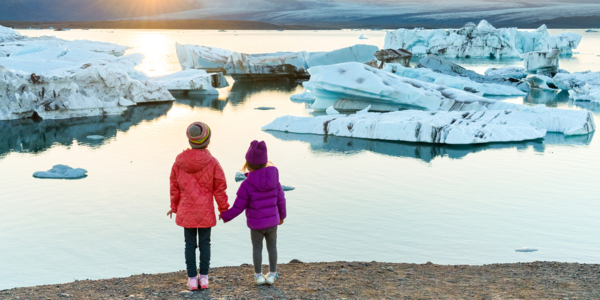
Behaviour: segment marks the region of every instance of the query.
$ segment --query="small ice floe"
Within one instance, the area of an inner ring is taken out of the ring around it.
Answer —
[[[535,252],[539,250],[537,249],[531,248],[525,247],[524,247],[520,249],[516,249],[515,252]]]
[[[293,187],[283,185],[281,186],[283,191],[291,191],[296,189]]]
[[[105,138],[104,136],[98,135],[90,135],[86,137],[88,138],[86,139],[97,140],[101,140]]]
[[[276,108],[272,107],[256,107],[255,110],[273,110]]]
[[[595,33],[600,32],[600,31],[591,29],[587,30],[584,32],[591,33]]]
[[[363,35],[365,34],[361,34],[358,38],[359,39],[369,39]]]
[[[241,172],[236,172],[235,177],[235,181],[238,182],[245,180],[247,178],[245,174]]]
[[[315,96],[309,91],[307,90],[302,93],[296,94],[294,94],[290,96],[290,100],[294,101],[295,102],[306,102],[311,103],[315,101]]]
[[[43,179],[79,179],[87,177],[87,170],[79,168],[75,169],[68,166],[59,164],[52,167],[54,168],[47,171],[39,171],[34,173],[32,177]]]
[[[333,106],[331,106],[326,109],[327,116],[328,115],[339,115],[339,112],[336,110],[335,110]]]

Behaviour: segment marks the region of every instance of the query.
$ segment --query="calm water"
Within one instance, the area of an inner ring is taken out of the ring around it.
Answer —
[[[311,115],[304,104],[290,102],[289,95],[303,90],[297,83],[268,83],[260,84],[233,84],[218,95],[179,99],[175,103],[133,107],[120,117],[33,122],[29,120],[0,123],[0,289],[15,287],[180,270],[185,268],[183,253],[183,230],[164,215],[169,209],[168,176],[175,156],[188,147],[184,131],[192,121],[206,121],[214,131],[210,151],[219,159],[228,176],[230,204],[239,185],[233,177],[242,165],[248,144],[253,138],[267,141],[270,159],[279,167],[283,184],[297,187],[287,194],[289,217],[279,231],[279,256],[282,263],[295,258],[305,261],[351,260],[451,264],[480,264],[540,260],[600,263],[600,140],[592,135],[573,137],[554,134],[541,141],[461,147],[387,142],[260,131],[260,127],[281,115]],[[86,38],[133,46],[132,52],[142,52],[147,58],[139,69],[156,76],[180,70],[174,50],[175,42],[216,46],[249,53],[304,50],[325,51],[361,43],[383,46],[384,31],[284,31],[231,31],[224,33],[211,31],[74,30],[69,32],[23,31],[27,35],[55,34],[64,39]],[[212,237],[212,266],[251,264],[251,243],[243,215],[229,224],[215,226]],[[560,63],[568,71],[600,70],[600,34],[573,30],[585,36],[577,55]],[[593,110],[600,125],[600,105],[572,102],[563,94],[536,92],[527,97],[505,100],[534,105],[540,103],[555,107]],[[89,170],[88,178],[72,181],[33,179],[32,173],[60,163]],[[480,72],[492,66],[523,64],[517,60],[464,60],[460,63]],[[539,252],[519,253],[513,250],[523,247],[538,248]],[[86,136],[96,134],[107,136],[103,141],[87,140]],[[265,112],[253,109],[260,106],[271,106],[277,109]],[[369,40],[356,39],[363,32]]]

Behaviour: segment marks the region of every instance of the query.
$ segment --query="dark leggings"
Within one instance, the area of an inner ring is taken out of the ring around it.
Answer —
[[[208,275],[210,262],[210,242],[211,228],[184,228],[185,240],[185,255],[188,277],[197,277],[196,252],[196,248],[199,248],[200,252],[200,275]]]
[[[270,272],[277,272],[277,226],[275,227],[263,230],[251,230],[251,237],[253,248],[253,260],[255,271],[255,273],[262,273],[261,267],[262,263],[262,259],[263,239],[266,240],[267,249],[269,257]]]

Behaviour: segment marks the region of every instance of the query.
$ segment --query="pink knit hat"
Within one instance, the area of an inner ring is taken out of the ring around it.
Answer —
[[[268,162],[267,149],[266,145],[264,141],[259,142],[256,140],[252,141],[248,150],[245,157],[247,162],[254,165],[265,164]]]
[[[210,142],[211,134],[210,128],[205,123],[201,122],[194,122],[188,127],[187,132],[187,138],[188,136],[190,146],[194,149],[199,149],[206,148]]]

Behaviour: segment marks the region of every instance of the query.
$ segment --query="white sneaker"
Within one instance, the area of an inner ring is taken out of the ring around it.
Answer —
[[[264,285],[266,281],[264,275],[260,274],[261,275],[255,275],[255,280],[257,285]]]
[[[267,275],[266,282],[269,286],[270,285],[274,284],[275,281],[278,276],[277,273],[270,273]]]

